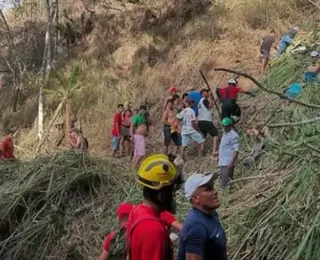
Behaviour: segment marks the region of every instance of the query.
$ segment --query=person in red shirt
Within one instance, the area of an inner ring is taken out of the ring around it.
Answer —
[[[107,235],[103,243],[102,253],[100,254],[99,259],[100,260],[112,260],[113,257],[112,242],[115,238],[117,232],[119,233],[119,229],[118,231],[113,231]],[[119,206],[117,211],[118,221],[119,219],[120,229],[126,230],[127,226],[128,219],[130,212],[134,209],[134,205],[130,203],[124,203],[120,205]],[[182,228],[182,224],[178,221],[174,215],[167,211],[163,211],[160,215],[160,218],[163,224],[170,228],[174,228],[175,230],[179,232]],[[125,248],[122,248],[124,255],[126,252]],[[123,244],[125,244],[126,240],[124,239]],[[122,241],[117,241],[118,243]]]
[[[244,93],[250,95],[254,98],[255,95],[249,91],[244,90],[239,87],[238,88],[238,83],[236,79],[230,79],[227,86],[217,88],[216,93],[218,97],[221,104],[221,120],[227,117],[232,118],[236,121],[240,118],[241,114],[241,110],[236,101],[239,93]]]
[[[136,180],[143,188],[144,203],[138,205],[131,211],[127,226],[127,247],[130,260],[173,260],[173,254],[172,243],[166,225],[167,221],[163,221],[164,216],[163,212],[168,211],[174,213],[175,209],[175,202],[174,195],[178,184],[179,177],[176,165],[166,156],[162,154],[158,154],[149,157],[144,160],[139,168]]]
[[[11,130],[9,129],[5,131],[5,136],[1,142],[0,148],[1,150],[1,159],[8,160],[10,160],[15,159],[14,152],[14,148],[13,133],[15,133]]]
[[[115,157],[119,149],[119,147],[121,136],[122,117],[122,115],[124,108],[123,104],[120,104],[117,106],[118,110],[115,114],[113,118],[113,125],[111,133],[112,135],[112,152],[113,150],[112,156]]]
[[[133,208],[134,208],[133,204],[129,203],[124,203],[118,206],[117,214],[120,226],[120,229],[126,229],[127,224],[129,215]],[[110,256],[110,254],[109,249],[110,251],[110,245],[115,236],[117,232],[118,231],[113,231],[107,235],[104,241],[103,246],[102,252],[99,258],[99,260],[109,260]],[[119,229],[118,233],[120,231]]]

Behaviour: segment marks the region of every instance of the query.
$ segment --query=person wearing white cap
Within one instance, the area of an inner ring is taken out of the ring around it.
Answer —
[[[185,184],[185,196],[190,200],[192,207],[185,219],[180,235],[178,259],[181,260],[227,260],[226,245],[226,235],[215,210],[220,206],[220,204],[213,180],[214,176],[213,174],[207,175],[195,173],[191,175],[187,180]]]

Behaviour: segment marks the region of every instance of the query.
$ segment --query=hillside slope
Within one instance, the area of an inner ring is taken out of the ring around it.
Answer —
[[[41,83],[37,74],[31,71],[23,81],[24,91],[18,111],[13,113],[8,108],[9,98],[2,98],[2,125],[19,127],[17,137],[17,153],[24,161],[11,164],[0,164],[0,231],[0,259],[95,259],[99,252],[103,237],[115,227],[115,208],[120,201],[130,201],[135,203],[141,200],[140,190],[134,183],[129,158],[117,160],[99,159],[107,154],[112,115],[118,102],[133,102],[135,106],[148,102],[155,123],[148,139],[150,153],[160,151],[162,142],[160,121],[162,100],[169,85],[175,85],[184,90],[191,86],[198,88],[203,86],[198,70],[203,69],[212,87],[223,82],[231,74],[214,72],[213,68],[219,66],[229,67],[256,75],[259,68],[258,50],[261,37],[271,28],[284,31],[294,24],[302,24],[307,30],[315,27],[317,19],[313,5],[302,0],[280,1],[252,1],[246,0],[217,2],[210,5],[204,4],[199,10],[195,4],[200,1],[148,1],[138,6],[131,4],[120,12],[112,10],[122,8],[113,1],[97,1],[96,6],[87,1],[86,8],[97,12],[94,30],[76,44],[69,47],[61,54],[60,69],[67,74],[78,64],[81,72],[79,79],[83,87],[72,100],[73,116],[78,118],[90,143],[90,153],[99,158],[71,153],[56,153],[58,148],[54,146],[58,133],[54,128],[42,152],[50,154],[30,160],[35,154],[34,148],[37,143],[36,126],[37,88]],[[257,99],[242,98],[239,103],[245,108],[240,130],[242,147],[241,158],[250,154],[255,140],[245,135],[244,130],[249,126],[260,127],[276,111],[269,125],[273,139],[256,167],[247,169],[240,160],[236,174],[235,189],[231,194],[221,193],[222,206],[219,211],[229,238],[229,253],[231,259],[320,259],[317,241],[320,234],[318,222],[319,218],[319,155],[320,147],[318,143],[320,127],[319,121],[312,124],[300,124],[294,128],[290,124],[320,116],[317,110],[284,101],[257,88]],[[289,54],[274,62],[262,84],[269,89],[280,91],[294,81],[301,82],[304,70],[311,64],[308,52],[294,56]],[[194,158],[192,147],[185,168],[186,174],[196,171],[215,171],[219,168],[210,158]],[[320,96],[314,93],[320,82],[314,82],[305,88],[299,100],[307,103],[320,104]],[[178,215],[181,220],[190,206],[182,195],[178,193]],[[48,122],[59,101],[47,95],[46,122]],[[74,20],[84,7],[71,4]],[[251,81],[240,77],[240,84],[249,88],[254,87]],[[315,35],[312,43],[319,41],[319,35]],[[11,89],[2,89],[4,94]]]

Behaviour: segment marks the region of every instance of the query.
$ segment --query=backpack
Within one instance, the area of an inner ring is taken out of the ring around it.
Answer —
[[[109,250],[108,249],[109,259],[112,260],[125,260],[127,259],[126,240],[126,230],[125,228],[121,228],[116,231],[116,232],[110,243]]]
[[[154,220],[158,222],[162,223],[160,219],[150,216],[144,216],[142,215],[137,218],[137,219],[133,224],[131,228],[128,232],[128,236],[126,237],[127,253],[127,260],[131,260],[131,238],[134,230],[137,225],[145,220]],[[166,248],[166,255],[165,259],[168,260],[172,259],[172,251],[173,253],[172,246],[171,242],[168,235],[168,244]],[[131,211],[131,213],[130,216],[132,213]]]

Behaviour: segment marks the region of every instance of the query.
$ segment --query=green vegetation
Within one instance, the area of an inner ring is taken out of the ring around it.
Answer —
[[[269,150],[264,156],[264,161],[268,161],[268,166],[260,172],[262,179],[247,185],[255,185],[253,194],[246,202],[249,206],[240,208],[230,216],[226,222],[231,225],[230,230],[231,235],[236,235],[232,239],[232,259],[239,259],[240,255],[244,259],[306,259],[315,260],[320,258],[320,253],[318,243],[320,237],[319,212],[319,191],[320,177],[319,166],[320,146],[318,141],[320,137],[320,121],[310,124],[304,124],[294,127],[286,127],[274,128],[272,134],[273,139]],[[265,85],[278,91],[294,82],[302,82],[304,70],[312,64],[309,55],[310,51],[303,54],[292,55],[287,54],[274,64],[269,74],[264,81]],[[272,100],[270,104],[265,104],[267,109],[271,106],[278,109],[277,104],[281,101],[282,107],[275,115],[270,124],[286,122],[298,122],[316,117],[320,112],[316,109],[312,109],[286,101]],[[317,93],[319,86],[319,79],[306,85],[299,99],[307,103],[320,104],[320,97]],[[236,199],[242,191],[234,193],[231,198]],[[266,177],[275,173],[279,173],[277,177]],[[238,219],[236,223],[232,223],[234,219]]]

